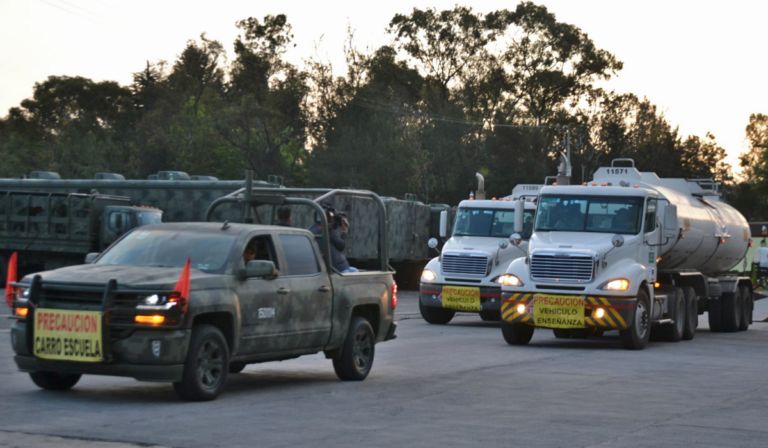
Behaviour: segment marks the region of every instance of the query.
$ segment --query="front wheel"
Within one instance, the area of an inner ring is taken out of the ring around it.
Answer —
[[[215,399],[223,389],[229,369],[229,350],[227,342],[219,329],[211,325],[200,325],[193,328],[192,337],[184,366],[182,381],[173,383],[176,393],[183,399],[193,401],[205,401]]]
[[[628,349],[637,350],[643,349],[648,343],[650,332],[650,316],[649,301],[647,292],[641,288],[638,292],[637,301],[629,328],[625,330],[620,330],[620,336],[624,347]]]
[[[34,384],[43,389],[48,390],[56,390],[61,391],[70,389],[78,382],[81,377],[81,374],[67,374],[55,372],[40,371],[36,372],[30,372],[29,375]]]
[[[747,330],[752,322],[752,317],[754,302],[751,289],[747,286],[742,286],[739,288],[739,292],[741,299],[742,306],[741,309],[742,314],[741,316],[739,330],[743,331]]]
[[[525,345],[529,343],[531,339],[535,329],[534,327],[523,324],[503,322],[502,320],[501,325],[502,334],[506,342],[510,345]]]
[[[370,371],[374,360],[375,350],[375,336],[372,328],[369,322],[363,317],[355,316],[352,321],[342,349],[340,358],[333,360],[334,369],[339,379],[347,381],[360,381],[365,379],[368,375]]]
[[[419,310],[422,316],[425,321],[431,324],[443,325],[448,323],[455,315],[455,311],[453,310],[441,308],[425,306],[419,302]]]

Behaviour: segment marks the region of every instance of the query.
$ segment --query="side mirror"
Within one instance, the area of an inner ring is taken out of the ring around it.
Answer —
[[[624,242],[624,237],[621,235],[617,234],[612,237],[611,242],[613,246],[613,247],[617,248],[623,246]]]
[[[97,259],[100,254],[99,252],[91,252],[86,254],[84,262],[86,264],[91,264]]]
[[[516,246],[519,246],[522,240],[522,236],[518,232],[511,234],[509,238],[510,243]]]
[[[431,249],[436,249],[438,245],[438,242],[436,238],[430,238],[427,243],[427,246]]]
[[[447,237],[448,233],[448,210],[441,210],[439,217],[439,237],[443,238]]]
[[[524,229],[524,224],[523,220],[524,216],[524,199],[519,199],[521,200],[516,201],[514,205],[514,233],[522,233]]]
[[[246,267],[239,270],[238,273],[238,277],[242,280],[250,278],[259,277],[267,279],[272,279],[277,278],[278,272],[273,261],[267,260],[252,260],[247,263]]]
[[[663,225],[663,234],[665,239],[672,239],[677,237],[679,230],[679,223],[677,215],[677,209],[676,205],[669,204],[664,208]]]

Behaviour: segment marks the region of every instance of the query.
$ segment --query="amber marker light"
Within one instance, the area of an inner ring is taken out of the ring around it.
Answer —
[[[656,289],[660,288],[661,285],[660,282],[654,282],[654,288]]]
[[[165,316],[161,315],[136,315],[134,319],[135,323],[151,325],[162,325],[165,321]]]
[[[15,310],[15,315],[19,317],[25,318],[28,316],[29,312],[29,308],[25,307],[16,307]]]

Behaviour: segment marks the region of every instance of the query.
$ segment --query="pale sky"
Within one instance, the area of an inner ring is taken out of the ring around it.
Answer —
[[[263,18],[267,14],[285,13],[293,27],[295,45],[286,58],[300,67],[309,56],[332,62],[339,73],[343,70],[343,46],[348,25],[353,28],[358,49],[375,49],[391,40],[384,30],[395,13],[409,13],[414,7],[448,9],[457,4],[470,5],[477,13],[505,8],[514,9],[516,2],[491,0],[473,2],[394,0],[378,2],[358,1],[316,1],[232,0],[204,1],[190,0],[0,0],[0,116],[32,94],[34,85],[52,75],[83,76],[95,81],[112,80],[128,86],[134,72],[140,71],[147,61],[165,60],[172,64],[188,42],[205,32],[208,38],[220,41],[230,53],[237,32],[235,21],[249,17]],[[592,38],[598,47],[617,55],[625,67],[606,87],[648,98],[684,136],[694,134],[703,137],[709,130],[729,153],[729,163],[738,167],[738,154],[747,150],[744,132],[750,113],[768,113],[768,2],[757,0],[704,1],[662,0],[551,0],[535,2],[546,6],[560,21],[578,26]]]

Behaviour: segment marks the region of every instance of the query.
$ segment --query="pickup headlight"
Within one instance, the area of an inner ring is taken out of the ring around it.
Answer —
[[[437,276],[436,275],[432,270],[428,269],[424,269],[421,276],[421,281],[427,283],[429,283],[434,282]]]
[[[16,288],[14,292],[14,299],[18,302],[28,302],[29,298],[30,289],[27,287],[23,287],[21,288]]]
[[[494,279],[495,282],[501,284],[499,285],[506,286],[519,287],[524,285],[520,278],[513,274],[504,274]]]
[[[142,310],[167,310],[178,304],[175,296],[159,294],[153,294],[148,296],[147,296],[140,300],[136,308]]]
[[[598,289],[613,291],[626,291],[630,288],[630,283],[628,279],[622,278],[614,279],[606,282]]]

